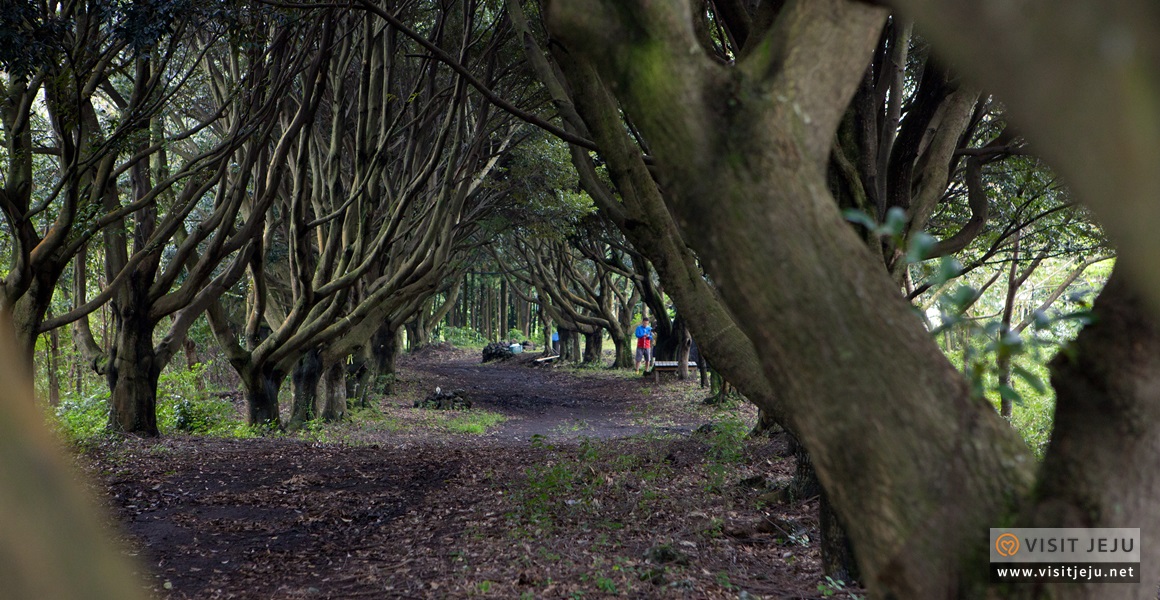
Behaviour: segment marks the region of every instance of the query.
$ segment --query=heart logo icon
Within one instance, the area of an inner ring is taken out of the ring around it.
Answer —
[[[1010,533],[1005,533],[997,537],[995,543],[995,547],[1000,556],[1009,557],[1014,555],[1019,551],[1020,543],[1018,537]]]

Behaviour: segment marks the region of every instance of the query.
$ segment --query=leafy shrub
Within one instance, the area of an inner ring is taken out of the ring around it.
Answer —
[[[169,369],[160,376],[158,386],[158,425],[163,432],[175,430],[190,433],[236,435],[244,429],[241,417],[231,402],[227,399],[211,397],[205,389],[203,380],[210,363],[199,363],[188,369]]]
[[[55,411],[55,419],[58,430],[63,438],[70,443],[81,443],[103,435],[106,431],[109,417],[109,393],[107,391],[84,397],[77,397],[73,396],[64,398]]]
[[[230,401],[222,399],[213,399],[179,398],[173,404],[172,428],[176,430],[191,433],[214,433],[229,429],[239,421],[237,412]]]

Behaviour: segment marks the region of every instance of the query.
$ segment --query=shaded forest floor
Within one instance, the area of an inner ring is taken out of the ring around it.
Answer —
[[[652,379],[606,370],[530,367],[531,355],[502,364],[479,365],[477,353],[432,350],[402,359],[396,395],[378,400],[343,424],[313,428],[299,435],[248,439],[171,436],[157,440],[108,441],[83,449],[80,462],[92,475],[158,597],[176,599],[231,598],[590,598],[594,597],[789,598],[852,597],[851,592],[824,578],[818,562],[816,499],[784,506],[769,497],[792,477],[793,463],[782,438],[746,438],[755,415],[748,406],[706,407],[699,401],[708,393],[694,383]],[[436,387],[465,389],[475,404],[469,411],[428,411],[410,407]]]

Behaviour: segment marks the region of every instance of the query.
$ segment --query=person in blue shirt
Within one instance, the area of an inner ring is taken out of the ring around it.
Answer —
[[[649,319],[645,317],[635,331],[635,336],[637,340],[637,345],[635,361],[635,370],[640,370],[641,362],[644,361],[646,370],[652,361],[652,345],[654,334]]]
[[[560,353],[559,333],[558,328],[553,331],[551,337],[551,343],[552,349],[554,354],[559,355]]]

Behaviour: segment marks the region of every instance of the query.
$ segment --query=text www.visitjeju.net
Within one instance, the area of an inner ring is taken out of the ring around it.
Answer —
[[[1139,582],[1138,565],[1116,566],[1106,565],[1046,565],[1030,567],[1026,566],[1017,566],[1003,567],[993,564],[993,573],[997,579],[1005,581],[1027,581],[1050,582],[1080,581],[1099,582]]]

